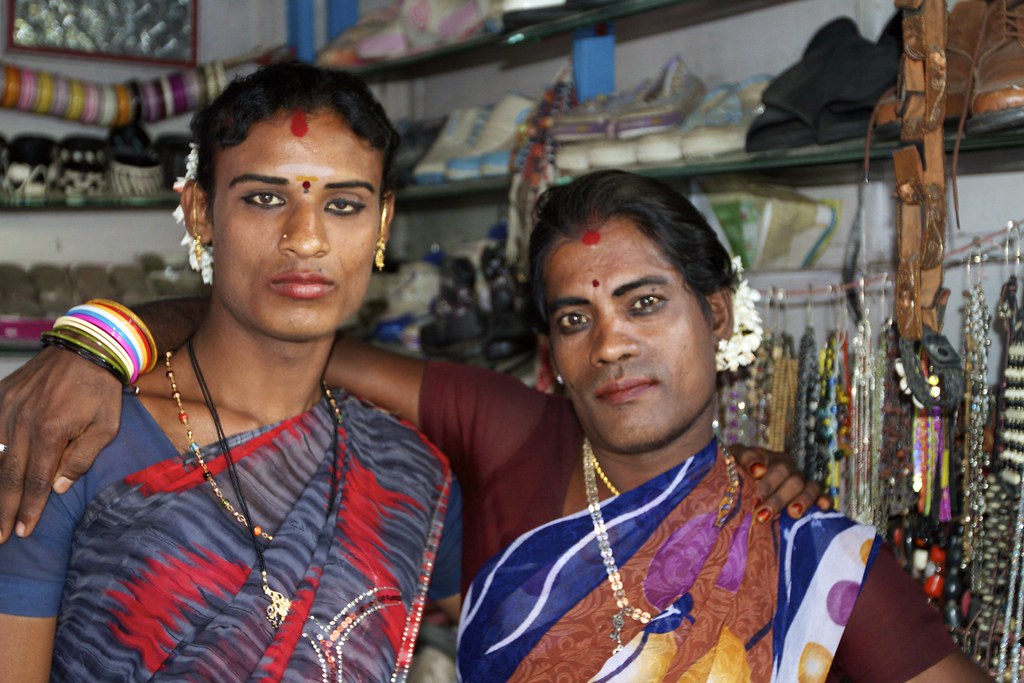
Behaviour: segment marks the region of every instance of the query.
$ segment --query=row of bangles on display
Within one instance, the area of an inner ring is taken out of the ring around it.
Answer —
[[[963,300],[948,304],[963,311],[961,339],[925,335],[920,343],[903,341],[889,319],[873,331],[869,312],[845,325],[846,303],[835,304],[835,327],[818,336],[810,318],[798,341],[783,329],[784,294],[776,290],[766,295],[765,336],[754,363],[742,374],[721,375],[719,427],[723,441],[752,443],[791,453],[807,478],[818,481],[839,510],[858,521],[875,525],[942,616],[963,649],[999,680],[1022,680],[1021,642],[1024,611],[1024,495],[1024,313],[1019,306],[1019,234],[1024,225],[1013,221],[1003,230],[975,240],[966,250],[951,252],[946,261],[966,266]],[[987,302],[977,265],[989,260],[985,242],[1005,254],[1010,273],[994,306]],[[886,311],[884,297],[889,279],[883,275],[871,280],[881,284],[878,311]],[[990,358],[993,334],[1002,337],[1003,359]],[[846,286],[829,287],[838,303]],[[865,281],[854,284],[864,302]],[[990,384],[990,366],[996,381]],[[1015,258],[1010,246],[1016,239]]]
[[[102,84],[63,76],[46,71],[4,64],[0,86],[0,107],[47,115],[87,124],[108,127],[122,126],[140,120],[154,122],[196,110],[214,99],[226,85],[225,62],[215,61],[189,70],[178,71],[147,80],[133,80],[118,84]]]

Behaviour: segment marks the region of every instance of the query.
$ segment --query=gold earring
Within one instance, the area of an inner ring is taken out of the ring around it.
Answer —
[[[194,250],[197,267],[202,263],[203,247],[198,229],[198,215],[197,202],[195,198],[195,193],[193,190],[192,215],[193,249]]]
[[[375,256],[374,260],[375,266],[378,271],[382,271],[384,266],[384,260],[386,244],[382,234],[378,239],[376,246]]]
[[[388,212],[388,207],[386,202],[382,208],[381,215],[379,234],[377,242],[374,260],[375,266],[378,271],[382,271],[384,267],[384,259],[386,244],[384,234]]]

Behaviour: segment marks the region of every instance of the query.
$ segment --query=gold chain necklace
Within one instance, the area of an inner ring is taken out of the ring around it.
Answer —
[[[282,593],[271,588],[262,549],[255,538],[262,537],[269,542],[273,540],[273,536],[267,533],[258,525],[251,525],[248,517],[236,509],[226,497],[209,469],[204,456],[190,428],[189,417],[183,406],[171,362],[173,351],[168,351],[165,355],[166,374],[171,387],[171,394],[178,408],[178,419],[185,428],[190,450],[203,470],[204,479],[208,482],[222,507],[242,525],[250,531],[259,565],[263,591],[270,601],[266,613],[267,620],[277,629],[289,613],[292,601]],[[189,353],[200,385],[215,423],[235,490],[241,506],[248,512],[246,503],[234,470],[235,466],[207,390],[192,349],[192,340],[188,339]],[[339,425],[342,421],[342,416],[339,407],[327,384],[321,380],[321,388]]]
[[[631,607],[629,600],[625,593],[621,575],[613,554],[602,512],[596,483],[599,466],[588,438],[585,437],[582,444],[584,479],[589,511],[594,528],[601,556],[614,597],[619,611],[612,616],[612,631],[609,637],[616,643],[612,654],[617,653],[623,649],[621,636],[626,617],[645,625],[651,621],[650,613],[637,607]],[[723,526],[733,505],[740,484],[734,457],[726,450],[722,450],[722,456],[726,464],[729,482],[720,503],[715,525],[717,528]],[[603,481],[616,496],[620,493],[602,476]]]
[[[589,440],[585,438],[583,442],[583,448],[584,458],[589,459],[597,476],[614,496],[620,495],[620,491],[613,485],[601,467],[599,462],[594,454]]]

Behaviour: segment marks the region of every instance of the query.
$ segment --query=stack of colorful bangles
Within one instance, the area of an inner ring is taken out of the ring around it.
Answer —
[[[0,107],[11,108],[107,127],[123,126],[138,120],[159,121],[203,107],[222,92],[227,82],[224,63],[217,61],[191,70],[176,72],[145,81],[132,81],[122,84],[102,84],[65,77],[45,71],[3,63],[0,72]]]
[[[157,360],[157,350],[152,336],[145,324],[129,309],[115,302],[102,299],[95,299],[74,307],[56,320],[52,329],[41,334],[42,346],[53,346],[73,352],[110,372],[126,386],[135,382],[138,377],[154,368]]]

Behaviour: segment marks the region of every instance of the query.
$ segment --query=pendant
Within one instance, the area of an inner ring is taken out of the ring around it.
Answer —
[[[615,641],[616,645],[613,649],[613,655],[621,651],[623,648],[621,637],[622,630],[625,624],[625,620],[624,615],[627,608],[623,608],[622,610],[614,615],[612,619],[612,624],[613,628],[609,638],[614,641]]]
[[[270,601],[266,612],[267,619],[273,627],[278,628],[282,624],[290,609],[292,602],[281,593],[272,589],[265,583],[263,589]]]

